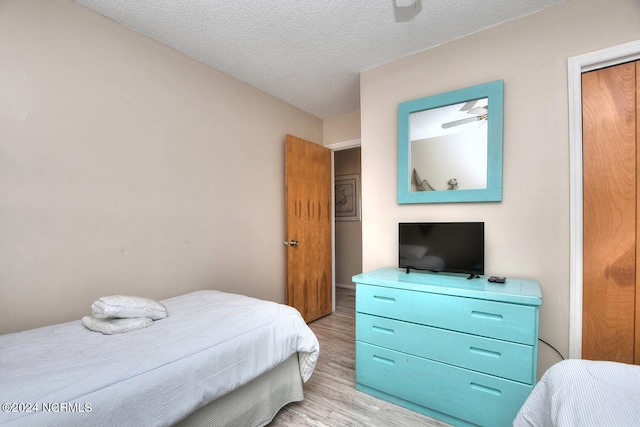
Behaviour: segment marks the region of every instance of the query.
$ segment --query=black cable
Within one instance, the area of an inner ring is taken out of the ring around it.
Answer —
[[[540,338],[538,338],[538,340],[545,344],[555,351],[562,359],[563,360],[565,360],[565,358],[557,349],[547,342]]]

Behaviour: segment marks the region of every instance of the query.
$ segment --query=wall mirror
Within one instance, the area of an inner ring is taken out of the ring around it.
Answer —
[[[502,201],[503,97],[503,81],[501,80],[401,103],[398,107],[398,203],[432,203]]]

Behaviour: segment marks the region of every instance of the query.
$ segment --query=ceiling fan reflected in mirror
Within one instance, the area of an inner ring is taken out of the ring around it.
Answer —
[[[457,126],[480,121],[487,120],[488,118],[488,105],[477,107],[475,106],[478,101],[469,101],[462,106],[459,111],[465,112],[474,116],[462,119],[456,120],[442,124],[442,128],[447,129]]]

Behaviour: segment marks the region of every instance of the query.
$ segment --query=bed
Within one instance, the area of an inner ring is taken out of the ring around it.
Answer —
[[[513,423],[514,427],[532,427],[598,426],[611,427],[640,426],[640,366],[614,362],[570,359],[557,363],[546,371],[518,413]]]
[[[0,425],[7,426],[112,426],[231,425],[258,426],[268,424],[280,408],[290,402],[302,400],[302,384],[312,375],[319,352],[318,340],[297,311],[288,306],[239,295],[208,290],[196,292],[161,301],[170,315],[146,328],[116,335],[106,335],[86,329],[81,320],[0,336]]]

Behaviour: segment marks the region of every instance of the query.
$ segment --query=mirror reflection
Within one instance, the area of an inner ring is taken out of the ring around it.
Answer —
[[[489,98],[485,97],[465,102],[414,112],[409,115],[410,171],[411,192],[483,189],[487,188],[488,119],[489,109]]]
[[[503,138],[504,82],[500,80],[398,103],[398,203],[450,203],[502,201],[502,152]]]

